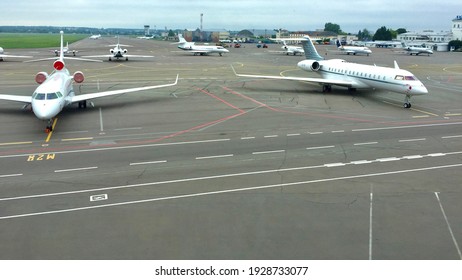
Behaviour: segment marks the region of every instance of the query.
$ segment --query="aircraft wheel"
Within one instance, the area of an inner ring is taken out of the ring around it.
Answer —
[[[411,108],[411,103],[404,103],[404,108],[409,109],[407,108]]]

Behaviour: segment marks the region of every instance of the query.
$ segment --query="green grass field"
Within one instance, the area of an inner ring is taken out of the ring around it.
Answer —
[[[30,48],[54,48],[59,47],[60,43],[60,33],[53,34],[25,33],[0,33],[0,47],[7,49]],[[85,34],[64,34],[64,45],[67,42],[72,43],[80,40],[89,36]]]

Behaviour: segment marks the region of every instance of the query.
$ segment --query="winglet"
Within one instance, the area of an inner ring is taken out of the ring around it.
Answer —
[[[394,68],[396,69],[400,69],[397,62],[395,60],[394,62]]]

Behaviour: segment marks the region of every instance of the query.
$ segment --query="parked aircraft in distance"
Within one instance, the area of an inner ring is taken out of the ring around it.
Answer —
[[[66,45],[66,46],[60,49],[57,49],[52,52],[54,52],[56,56],[60,56],[60,53],[63,52],[65,54],[73,54],[73,56],[76,56],[77,50],[70,50],[69,47],[68,41]]]
[[[372,52],[368,47],[350,46],[345,46],[341,44],[339,40],[338,39],[336,43],[338,48],[338,49],[347,54],[347,55],[354,54],[352,55],[361,54],[366,54],[368,57]]]
[[[195,45],[195,42],[187,42],[181,34],[178,35],[179,39],[179,42],[173,44],[178,44],[178,48],[179,48],[183,50],[195,54],[193,55],[201,54],[199,55],[204,55],[212,53],[218,53],[221,57],[223,53],[227,53],[230,51],[225,48],[221,46],[215,46],[199,45]]]
[[[379,89],[399,93],[405,95],[404,108],[411,108],[410,100],[412,96],[427,94],[428,90],[421,81],[420,81],[410,72],[399,68],[398,64],[394,61],[394,68],[352,63],[350,63],[342,59],[334,59],[324,60],[318,53],[310,38],[307,36],[301,41],[305,51],[306,60],[298,62],[298,67],[303,70],[310,72],[315,72],[321,76],[321,78],[287,77],[279,76],[248,75],[237,74],[232,66],[232,69],[237,76],[244,77],[300,81],[313,82],[321,84],[324,92],[330,92],[332,85],[346,87],[350,90],[363,89]]]
[[[84,80],[84,74],[80,71],[76,71],[72,76],[65,66],[63,51],[63,31],[61,31],[61,49],[60,56],[53,64],[54,70],[50,75],[45,72],[40,72],[36,74],[35,80],[39,85],[31,96],[13,95],[8,95],[0,94],[0,99],[26,103],[24,107],[31,106],[33,112],[38,119],[49,121],[45,131],[48,133],[53,130],[54,118],[62,111],[64,107],[74,103],[78,103],[79,108],[85,108],[87,104],[87,100],[108,96],[154,89],[176,85],[178,81],[178,75],[174,83],[166,84],[162,85],[148,86],[117,90],[76,95],[73,88],[73,83],[82,83]],[[68,58],[66,59],[85,60],[78,58]]]
[[[96,39],[94,40],[101,38],[101,35],[99,34],[97,35],[92,35],[88,38],[92,39]]]
[[[287,55],[291,54],[294,55],[301,54],[299,55],[304,55],[304,50],[302,47],[296,46],[291,46],[286,44],[286,40],[282,39],[271,39],[275,41],[280,41],[284,44],[283,45],[281,48],[285,51],[282,52],[285,53]]]
[[[85,56],[84,57],[90,58],[107,57],[110,62],[114,57],[117,60],[124,58],[127,62],[129,58],[152,58],[155,56],[141,55],[131,55],[127,54],[129,50],[122,48],[125,47],[131,47],[130,45],[126,45],[120,44],[119,38],[117,35],[117,40],[118,40],[117,44],[112,45],[108,45],[115,48],[109,50],[110,54],[103,55],[99,55]]]
[[[415,54],[416,56],[420,54],[427,54],[428,56],[431,54],[433,54],[433,52],[430,48],[422,47],[414,47],[408,46],[403,42],[402,41],[402,45],[405,51],[410,55]]]
[[[10,55],[4,54],[4,50],[1,46],[0,49],[0,61],[3,61],[5,57],[6,58],[31,58],[31,56],[24,56],[14,55]]]

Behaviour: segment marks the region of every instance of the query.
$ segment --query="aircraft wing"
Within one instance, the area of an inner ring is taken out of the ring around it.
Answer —
[[[147,58],[152,58],[155,56],[141,55],[134,55],[124,54],[123,57],[132,57]]]
[[[103,97],[114,95],[119,95],[121,94],[135,92],[159,88],[172,86],[176,85],[178,81],[179,76],[178,74],[174,83],[173,83],[161,85],[150,86],[134,88],[118,90],[108,91],[102,92],[92,93],[77,95],[72,97],[70,102],[72,103],[87,100]]]
[[[8,58],[8,57],[12,58],[32,58],[32,56],[24,56],[14,55],[10,55],[0,54],[0,58],[5,58],[3,57]]]
[[[31,103],[32,101],[32,97],[30,96],[11,95],[8,95],[0,94],[0,100],[5,100],[19,102],[27,103]]]
[[[234,69],[232,66],[232,68],[236,76],[242,77],[259,78],[266,79],[287,80],[316,83],[333,85],[344,86],[354,86],[355,84],[354,82],[345,80],[325,79],[323,78],[295,77],[273,76],[257,75],[237,74]]]

